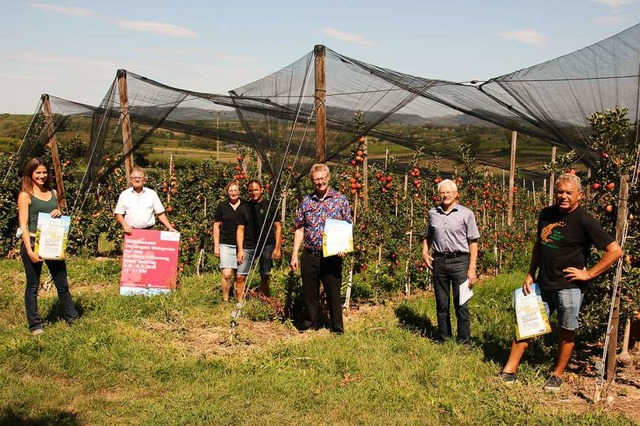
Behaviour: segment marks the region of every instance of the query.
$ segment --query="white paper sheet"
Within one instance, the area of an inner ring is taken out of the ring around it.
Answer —
[[[469,300],[473,295],[474,294],[472,288],[469,288],[469,281],[467,278],[459,287],[459,305],[461,306]]]

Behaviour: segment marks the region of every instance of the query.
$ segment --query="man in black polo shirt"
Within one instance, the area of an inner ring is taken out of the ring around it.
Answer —
[[[239,288],[244,290],[246,278],[255,258],[259,259],[260,272],[261,278],[260,293],[266,296],[270,296],[269,279],[273,259],[278,260],[281,256],[281,220],[277,203],[263,200],[263,189],[261,183],[256,180],[250,180],[247,185],[249,202],[243,204],[238,210],[237,228],[236,235],[238,269],[236,279],[236,292]]]
[[[441,203],[429,210],[429,225],[424,235],[422,255],[427,265],[433,272],[435,297],[436,301],[438,329],[442,339],[448,339],[452,337],[452,329],[450,315],[450,292],[452,289],[457,322],[457,340],[461,343],[469,345],[471,341],[470,324],[470,316],[467,304],[459,305],[459,286],[468,279],[470,288],[476,281],[476,265],[478,250],[477,240],[480,236],[474,214],[471,210],[457,203],[458,192],[456,183],[447,179],[438,183],[438,191]]]
[[[529,271],[523,283],[523,291],[525,295],[530,293],[530,287],[535,281],[540,287],[542,300],[548,316],[557,309],[560,329],[558,354],[555,367],[544,386],[544,390],[554,392],[560,390],[563,373],[570,359],[575,343],[576,331],[579,325],[579,314],[584,292],[589,281],[603,273],[622,256],[622,250],[618,244],[580,204],[583,195],[580,178],[573,174],[564,174],[559,177],[555,188],[556,204],[542,210],[539,217],[536,243],[533,248]],[[516,371],[523,355],[531,339],[525,339],[520,341],[514,340],[512,344],[509,359],[499,376],[507,383],[516,382]],[[587,270],[587,260],[592,244],[600,250],[604,250],[604,254],[596,264]]]

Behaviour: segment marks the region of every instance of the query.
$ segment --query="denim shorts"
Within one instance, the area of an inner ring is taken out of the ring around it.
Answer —
[[[266,245],[263,250],[261,255],[259,264],[260,268],[260,275],[270,275],[273,263],[272,258],[273,253],[275,246],[273,245]],[[253,249],[245,249],[244,252],[245,256],[244,260],[242,264],[238,265],[237,274],[240,275],[248,275],[254,260],[256,249],[252,248]]]
[[[220,269],[237,269],[238,267],[237,262],[236,245],[220,244]]]
[[[570,288],[558,290],[542,290],[541,295],[548,318],[556,309],[558,312],[558,322],[561,328],[571,331],[576,330],[579,326],[579,316],[581,305],[583,298],[583,291],[578,288]]]

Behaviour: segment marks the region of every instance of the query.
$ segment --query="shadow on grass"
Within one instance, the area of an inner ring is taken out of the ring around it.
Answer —
[[[296,327],[303,322],[303,298],[301,281],[300,276],[295,274],[293,271],[289,271],[285,283],[284,317],[283,319],[290,319]]]
[[[478,347],[482,349],[484,356],[483,361],[492,361],[501,365],[505,364],[509,355],[511,341],[500,335],[485,331],[483,331],[481,339],[477,344]]]
[[[54,303],[51,306],[48,313],[44,318],[44,322],[52,323],[60,321],[65,321],[60,303],[60,301],[56,299]],[[74,299],[74,303],[80,319],[82,318],[86,310],[83,303],[81,299]]]
[[[557,348],[558,336],[556,328],[552,326],[552,332],[548,334],[532,339],[522,358],[521,363],[526,363],[534,365],[538,365],[555,361],[556,352]],[[477,346],[482,348],[485,361],[492,361],[501,365],[505,364],[509,356],[513,339],[515,335],[509,336],[495,332],[495,330],[483,330],[481,338]]]
[[[426,337],[436,341],[440,341],[440,336],[437,327],[434,325],[429,317],[423,314],[416,312],[412,307],[404,303],[397,306],[394,310],[394,312],[399,321],[400,326],[409,330],[415,332],[424,337]]]
[[[38,417],[34,417],[15,412],[12,408],[5,408],[0,411],[0,424],[4,425],[27,426],[45,426],[52,425],[67,426],[80,425],[81,423],[77,417],[77,414],[66,411],[54,411],[48,412]]]

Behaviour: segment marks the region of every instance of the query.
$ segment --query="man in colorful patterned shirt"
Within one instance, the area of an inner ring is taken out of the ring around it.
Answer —
[[[319,295],[319,286],[321,281],[327,296],[332,331],[339,334],[344,331],[340,290],[341,290],[343,257],[339,255],[324,257],[322,253],[323,233],[326,219],[344,220],[351,223],[351,213],[348,200],[344,195],[329,187],[330,172],[328,167],[324,164],[316,164],[311,167],[310,177],[315,187],[315,192],[304,197],[296,211],[293,253],[290,264],[291,268],[295,271],[300,267],[303,286],[303,294],[305,310],[305,318],[300,330],[313,329],[318,328]],[[300,263],[298,257],[299,249],[304,244]]]

